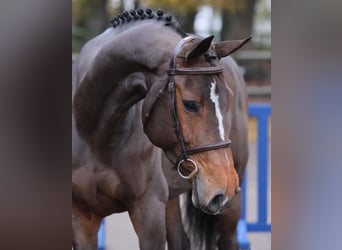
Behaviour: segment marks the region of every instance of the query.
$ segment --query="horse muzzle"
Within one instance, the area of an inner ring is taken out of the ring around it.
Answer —
[[[236,188],[234,196],[230,197],[223,191],[218,191],[208,199],[204,199],[201,195],[203,193],[200,186],[199,185],[197,175],[193,180],[192,202],[194,206],[200,209],[204,212],[211,215],[215,215],[223,213],[231,204],[233,200],[237,195],[240,192],[241,188],[239,187]]]

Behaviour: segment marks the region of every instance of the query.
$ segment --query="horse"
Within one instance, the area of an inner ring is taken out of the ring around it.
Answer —
[[[132,223],[139,240],[139,249],[164,249],[168,231],[166,208],[168,201],[179,194],[192,188],[192,203],[202,211],[212,215],[223,214],[239,197],[240,176],[234,165],[230,136],[226,131],[239,129],[232,120],[231,112],[232,90],[227,83],[230,75],[236,75],[220,63],[220,59],[229,55],[244,45],[250,39],[217,42],[213,42],[213,36],[202,37],[185,33],[175,19],[161,10],[155,12],[150,9],[140,9],[122,13],[111,20],[112,26],[86,43],[73,63],[72,69],[72,249],[97,249],[97,234],[102,219],[110,214],[128,211]],[[176,172],[178,181],[185,180],[180,189],[172,189],[173,176]]]

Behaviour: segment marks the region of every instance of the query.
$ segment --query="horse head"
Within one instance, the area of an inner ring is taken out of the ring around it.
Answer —
[[[213,36],[205,38],[190,36],[181,40],[177,45],[171,57],[168,73],[168,82],[157,84],[148,92],[145,98],[142,115],[145,132],[153,144],[162,148],[169,159],[177,169],[180,175],[192,182],[192,201],[195,206],[210,214],[219,214],[229,205],[229,201],[233,199],[240,189],[239,177],[235,169],[232,154],[230,137],[231,122],[230,105],[233,94],[229,87],[224,73],[225,69],[220,62],[220,58],[228,56],[251,39],[217,42],[212,42]]]

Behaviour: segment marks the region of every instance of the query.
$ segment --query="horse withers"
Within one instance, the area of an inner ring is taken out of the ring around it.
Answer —
[[[187,35],[170,15],[166,15],[161,11],[153,12],[148,9],[122,13],[111,21],[113,26],[87,43],[83,48],[73,64],[72,139],[72,215],[73,245],[74,249],[97,249],[97,233],[102,218],[113,213],[128,211],[133,226],[138,236],[140,249],[164,249],[166,238],[165,206],[170,196],[168,180],[172,182],[162,170],[162,165],[168,165],[177,169],[180,176],[188,180],[185,189],[193,187],[192,203],[208,214],[220,214],[238,195],[240,181],[234,165],[229,131],[235,126],[231,115],[232,91],[227,83],[229,76],[228,70],[221,65],[219,59],[228,55],[240,47],[248,40],[218,42],[213,44],[212,37],[205,38]]]

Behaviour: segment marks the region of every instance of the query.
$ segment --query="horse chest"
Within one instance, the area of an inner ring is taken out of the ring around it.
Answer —
[[[127,197],[138,196],[145,190],[146,186],[146,175],[141,167],[127,160],[125,164],[118,160],[118,164],[110,166],[106,169],[101,171],[97,171],[96,178],[96,182],[99,188],[109,197],[116,199],[124,200]]]

